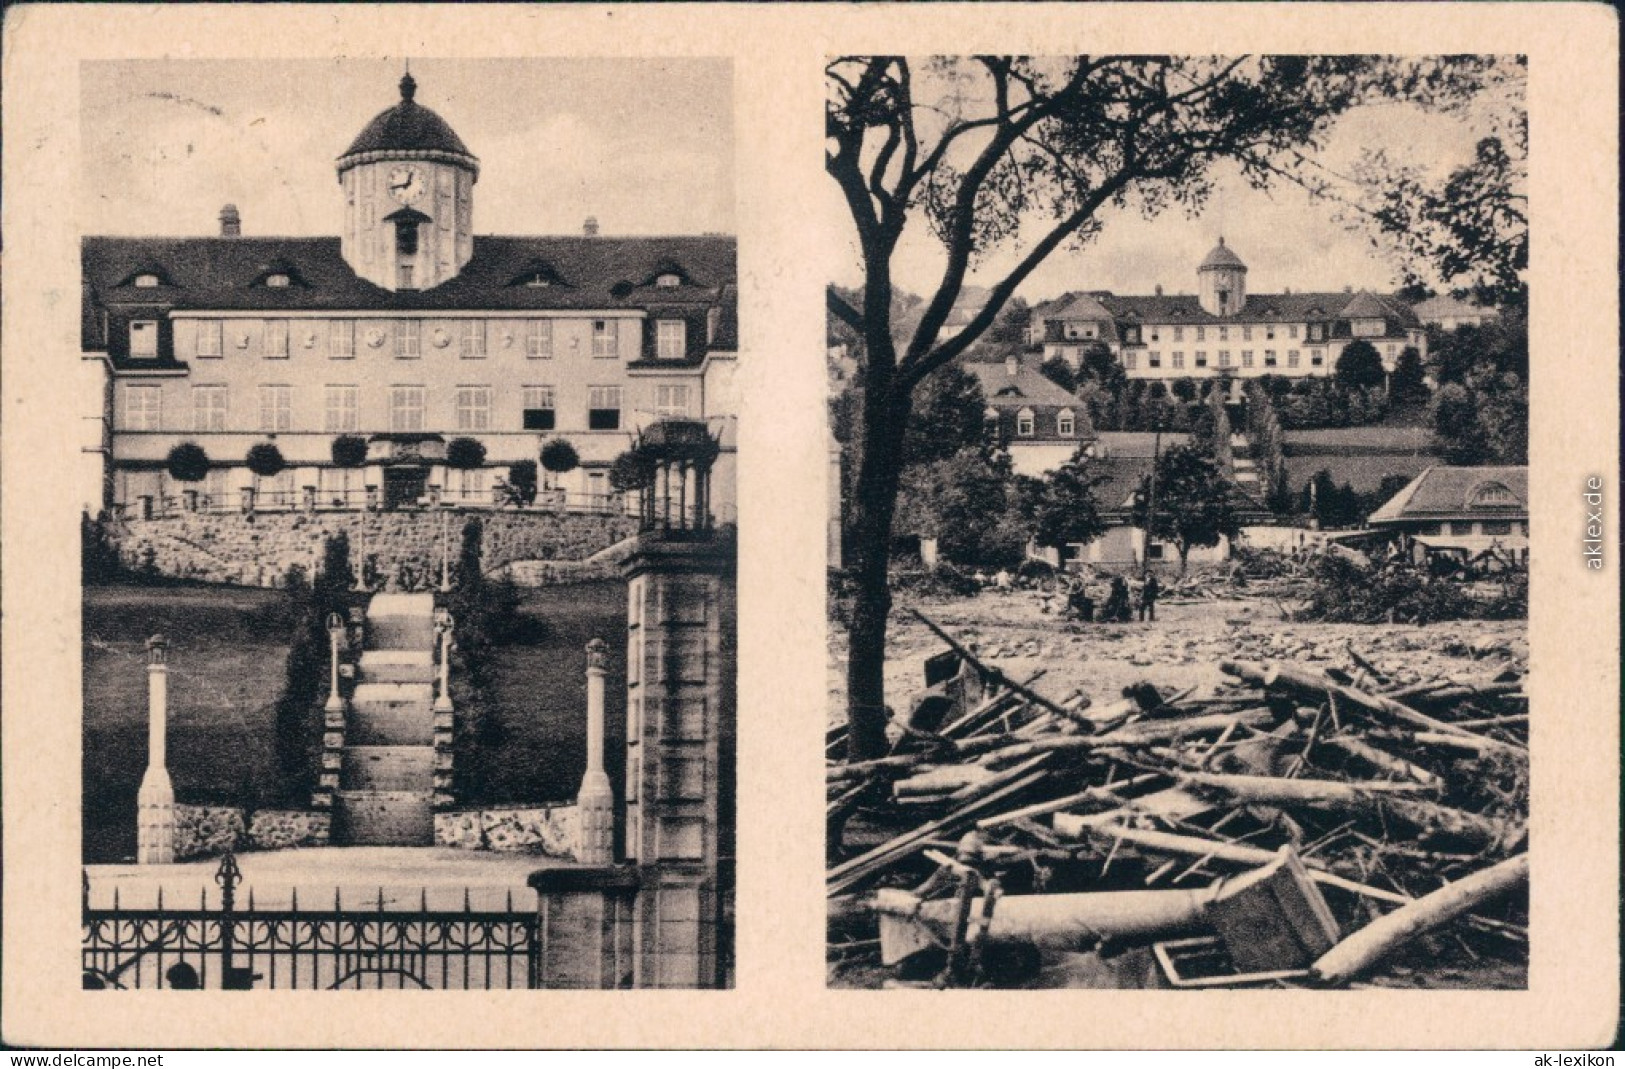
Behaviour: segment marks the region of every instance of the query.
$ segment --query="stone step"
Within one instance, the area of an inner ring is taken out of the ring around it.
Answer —
[[[435,839],[431,790],[398,791],[340,790],[335,798],[332,840],[337,845],[369,845],[432,846]]]
[[[339,790],[410,791],[433,789],[434,749],[428,745],[349,745],[344,748]]]
[[[364,650],[359,661],[360,680],[369,683],[413,683],[432,684],[436,677],[436,658],[431,651],[410,649]]]
[[[420,703],[409,707],[380,703],[351,704],[344,738],[347,743],[354,746],[403,746],[432,744],[434,736],[434,714]]]
[[[432,617],[404,616],[391,615],[375,616],[369,614],[367,621],[367,649],[372,650],[409,650],[432,651],[437,642]]]

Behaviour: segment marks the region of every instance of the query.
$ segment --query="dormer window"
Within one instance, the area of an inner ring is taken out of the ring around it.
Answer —
[[[686,323],[679,319],[662,319],[657,322],[657,358],[663,360],[683,360],[686,354]]]
[[[529,288],[545,288],[549,287],[553,284],[552,279],[542,274],[535,274],[525,280],[522,284]]]
[[[655,282],[656,287],[661,288],[676,288],[680,286],[682,282],[682,278],[679,274],[672,272],[667,272],[661,274],[656,277]]]
[[[1035,418],[1033,410],[1029,408],[1022,408],[1017,415],[1017,434],[1021,437],[1032,437],[1035,433]]]
[[[136,276],[133,280],[132,285],[137,288],[156,288],[162,283],[158,275],[150,273],[144,273]]]
[[[291,277],[285,273],[274,273],[267,276],[264,281],[264,285],[270,288],[288,288],[291,284]]]
[[[158,323],[154,320],[138,320],[130,322],[129,355],[135,359],[156,359],[158,355]]]
[[[1072,437],[1075,433],[1075,417],[1073,411],[1069,409],[1064,409],[1059,412],[1057,419],[1057,433],[1063,437]]]
[[[510,280],[509,285],[530,288],[546,288],[565,285],[564,279],[552,265],[543,261],[534,259],[523,266],[522,270]]]

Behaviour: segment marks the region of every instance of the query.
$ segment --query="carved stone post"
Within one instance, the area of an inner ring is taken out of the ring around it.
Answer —
[[[455,711],[449,695],[449,659],[454,622],[452,614],[444,608],[440,608],[435,611],[435,624],[440,636],[439,690],[433,706],[434,713],[449,713]]]
[[[340,694],[339,677],[339,645],[345,629],[344,620],[336,613],[329,613],[327,620],[327,628],[330,640],[330,693],[324,707],[325,713],[343,713],[345,704]]]
[[[149,759],[138,794],[138,843],[137,860],[139,864],[174,864],[175,858],[176,822],[174,790],[166,767],[167,713],[167,642],[161,634],[148,639],[149,723]]]
[[[609,864],[613,862],[614,800],[611,784],[604,767],[605,741],[605,688],[607,644],[601,639],[595,638],[587,644],[587,766],[577,798],[578,827],[577,860],[584,864]]]

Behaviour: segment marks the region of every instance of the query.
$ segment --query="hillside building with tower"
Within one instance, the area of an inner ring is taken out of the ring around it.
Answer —
[[[1406,347],[1414,347],[1425,360],[1427,341],[1424,323],[1404,300],[1370,291],[1250,293],[1247,286],[1248,266],[1221,238],[1196,269],[1196,293],[1166,293],[1160,284],[1151,295],[1120,295],[1107,291],[1074,291],[1035,307],[1028,337],[1030,347],[1042,350],[1042,359],[1061,357],[1077,368],[1091,346],[1104,345],[1131,379],[1230,378],[1236,390],[1242,380],[1271,374],[1295,378],[1331,376],[1345,347],[1360,339],[1374,345],[1389,373]]]
[[[497,236],[475,231],[475,201],[482,163],[445,120],[419,100],[410,73],[400,81],[400,99],[372,120],[334,161],[344,220],[341,234],[324,237],[252,236],[253,204],[224,206],[217,235],[195,237],[85,237],[81,347],[93,407],[86,414],[84,502],[88,510],[148,514],[169,509],[397,509],[444,502],[475,508],[500,504],[510,464],[537,460],[545,443],[563,438],[580,458],[574,470],[541,473],[544,491],[571,509],[620,509],[609,467],[651,424],[673,418],[703,422],[720,444],[711,506],[722,521],[732,521],[736,399],[733,380],[738,355],[736,242],[729,236],[615,237],[587,218],[581,233],[561,236]],[[209,467],[203,479],[182,484],[167,471],[170,451],[185,442],[202,447]],[[285,463],[274,475],[255,474],[246,458],[258,445],[273,445]],[[366,441],[365,462],[346,467],[334,456],[333,441],[346,435]],[[484,449],[473,464],[446,451],[455,438],[471,438]]]

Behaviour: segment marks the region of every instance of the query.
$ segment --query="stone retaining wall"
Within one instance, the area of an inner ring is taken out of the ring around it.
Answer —
[[[331,819],[329,814],[302,810],[258,810],[246,824],[244,810],[235,807],[176,804],[176,859],[181,860],[219,855],[226,852],[245,849],[270,850],[309,846],[327,846],[330,841]]]
[[[128,519],[111,525],[110,535],[125,565],[171,577],[254,586],[279,586],[290,567],[298,564],[309,577],[319,567],[325,538],[341,531],[349,536],[354,564],[364,521],[366,554],[374,558],[382,581],[389,586],[426,589],[438,581],[441,558],[441,516],[435,512],[340,512],[188,513],[148,520]],[[483,522],[483,564],[488,572],[517,561],[582,562],[636,533],[637,519],[623,515],[495,511],[451,514],[447,522],[454,565],[464,521],[475,515]]]
[[[544,806],[494,807],[489,809],[440,812],[435,814],[435,845],[464,849],[538,853],[560,859],[573,859],[576,839],[577,810],[573,803]]]

